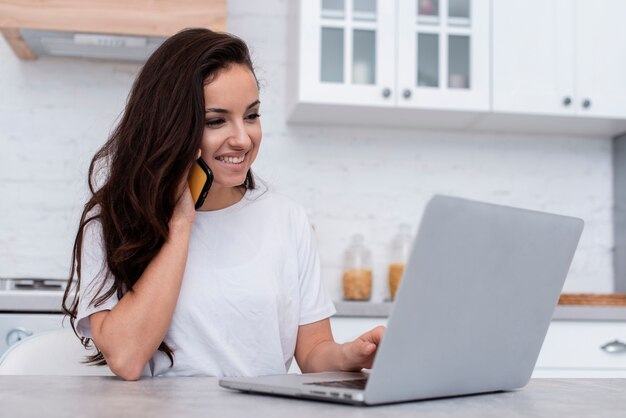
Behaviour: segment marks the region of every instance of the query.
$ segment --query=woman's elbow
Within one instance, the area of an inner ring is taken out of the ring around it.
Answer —
[[[113,371],[118,377],[125,381],[136,381],[140,380],[141,376],[141,372],[137,373],[136,371],[132,370],[121,370],[119,371]]]
[[[136,381],[140,379],[145,366],[144,362],[133,360],[129,358],[125,358],[122,356],[115,356],[111,358],[106,358],[108,365],[111,371],[120,378],[126,381]]]

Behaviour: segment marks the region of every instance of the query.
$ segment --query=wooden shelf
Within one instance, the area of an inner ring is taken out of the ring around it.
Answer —
[[[626,293],[600,294],[584,294],[562,294],[559,299],[559,305],[571,305],[604,306],[626,306]]]

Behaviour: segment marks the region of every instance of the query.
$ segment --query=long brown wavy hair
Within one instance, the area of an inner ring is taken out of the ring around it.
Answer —
[[[186,29],[169,38],[150,56],[134,82],[124,111],[118,124],[107,141],[92,159],[89,168],[88,183],[91,195],[83,209],[73,247],[70,274],[63,300],[63,310],[70,318],[71,326],[86,348],[91,346],[91,339],[79,336],[76,330],[76,320],[81,291],[82,244],[86,226],[91,222],[101,223],[104,254],[103,267],[107,278],[113,278],[113,284],[106,290],[104,279],[90,304],[100,305],[115,294],[120,298],[133,287],[149,263],[158,253],[169,234],[168,224],[178,200],[177,187],[194,161],[201,144],[205,122],[204,85],[213,81],[218,72],[232,64],[243,64],[254,72],[248,48],[241,39],[226,33],[217,33],[207,29]],[[87,357],[86,363],[105,366],[106,360],[96,346],[97,354]],[[164,341],[158,348],[174,363],[173,351]],[[248,172],[243,187],[255,188],[252,172]]]

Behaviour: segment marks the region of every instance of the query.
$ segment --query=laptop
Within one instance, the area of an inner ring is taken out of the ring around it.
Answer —
[[[435,196],[428,202],[388,320],[388,325],[371,370],[357,373],[332,372],[251,377],[223,378],[218,382],[222,387],[243,391],[362,405],[372,405],[519,389],[529,382],[583,228],[583,220],[576,218],[443,196]]]

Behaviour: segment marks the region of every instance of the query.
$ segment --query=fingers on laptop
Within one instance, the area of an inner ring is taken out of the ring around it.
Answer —
[[[379,326],[371,330],[360,336],[360,339],[374,344],[377,345],[381,343],[386,328],[383,326]]]

